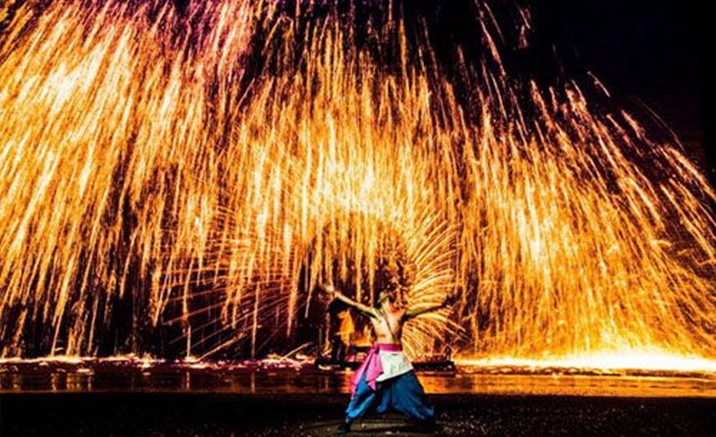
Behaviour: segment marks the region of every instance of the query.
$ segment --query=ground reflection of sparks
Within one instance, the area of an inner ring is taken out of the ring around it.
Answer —
[[[129,345],[113,345],[115,351],[143,352],[161,325],[180,324],[188,355],[210,356],[238,344],[250,344],[251,355],[280,337],[291,339],[302,313],[314,302],[313,285],[331,279],[351,284],[358,297],[368,301],[390,237],[400,241],[410,270],[410,303],[436,302],[453,289],[463,290],[458,307],[420,319],[406,328],[408,352],[444,347],[445,336],[463,356],[508,356],[532,359],[581,355],[589,357],[653,347],[676,354],[714,357],[714,219],[708,205],[716,196],[704,177],[672,144],[655,143],[633,117],[625,113],[597,114],[576,84],[542,91],[536,84],[509,85],[488,25],[482,27],[491,58],[473,78],[472,100],[482,108],[476,121],[466,116],[451,84],[438,70],[410,61],[400,19],[375,34],[399,45],[400,68],[386,69],[370,51],[357,49],[346,26],[329,18],[307,23],[282,14],[273,2],[187,2],[186,11],[179,11],[169,2],[11,3],[0,15],[7,16],[0,39],[0,114],[0,192],[0,260],[0,334],[3,356],[24,355],[30,345],[35,354],[96,354],[121,301],[131,301]],[[252,35],[262,34],[265,74],[244,82]],[[664,177],[652,178],[643,163],[653,166]],[[308,272],[308,285],[299,286],[302,273]]]

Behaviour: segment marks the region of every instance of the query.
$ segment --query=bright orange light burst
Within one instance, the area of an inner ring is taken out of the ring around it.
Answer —
[[[251,355],[278,337],[290,339],[315,300],[314,285],[329,278],[349,285],[368,300],[389,247],[399,247],[409,271],[408,299],[412,303],[438,302],[453,289],[463,290],[458,306],[420,319],[407,327],[406,342],[411,355],[452,345],[462,357],[571,360],[587,367],[612,365],[600,357],[632,350],[656,349],[670,355],[716,359],[715,226],[712,210],[716,192],[674,144],[656,143],[630,113],[597,113],[577,84],[545,90],[532,83],[515,85],[508,81],[487,24],[483,28],[491,59],[475,70],[471,100],[481,108],[479,119],[468,118],[446,76],[414,60],[398,17],[373,35],[399,44],[400,68],[386,69],[373,54],[356,47],[346,26],[330,17],[301,24],[301,10],[289,18],[271,2],[191,0],[183,13],[164,0],[137,2],[11,2],[0,10],[0,159],[0,357],[40,354],[97,355],[104,331],[115,322],[119,301],[131,301],[131,334],[121,353],[138,353],[168,323],[180,323],[188,355],[210,356],[239,343],[251,344]],[[264,57],[263,74],[248,81],[245,69],[256,56]],[[642,163],[656,166],[665,177],[655,180]],[[637,357],[622,364],[650,365]],[[663,365],[680,367],[677,359]]]

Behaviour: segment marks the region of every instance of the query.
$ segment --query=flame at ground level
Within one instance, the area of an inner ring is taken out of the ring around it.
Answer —
[[[529,359],[510,357],[487,357],[483,358],[449,357],[443,358],[455,363],[459,373],[476,373],[489,372],[493,373],[558,374],[562,373],[577,374],[623,374],[632,373],[657,374],[665,372],[673,375],[695,373],[711,374],[716,378],[716,360],[695,356],[685,356],[674,353],[650,349],[599,353],[540,359]],[[289,356],[270,355],[268,358],[240,360],[201,360],[195,357],[189,357],[178,360],[169,360],[147,356],[139,357],[132,355],[100,358],[76,356],[56,356],[30,359],[16,358],[8,358],[0,359],[0,373],[8,371],[13,366],[60,366],[83,368],[90,368],[97,365],[105,365],[129,368],[152,369],[167,364],[187,369],[225,370],[250,369],[254,370],[281,369],[293,368],[297,370],[311,368],[315,365],[316,357],[300,353]]]
[[[527,369],[538,372],[547,369],[553,372],[560,373],[560,369],[575,373],[596,371],[606,373],[661,372],[700,372],[716,374],[716,360],[708,359],[698,356],[685,356],[677,353],[655,350],[626,350],[622,351],[608,352],[540,359],[529,359],[505,357],[490,357],[473,359],[467,358],[456,358],[455,363],[460,366],[479,368],[506,368]]]

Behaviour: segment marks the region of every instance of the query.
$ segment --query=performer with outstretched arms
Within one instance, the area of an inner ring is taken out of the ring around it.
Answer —
[[[410,308],[401,307],[396,304],[395,293],[380,291],[376,307],[367,306],[342,294],[331,285],[323,285],[323,289],[331,298],[340,300],[359,311],[359,313],[369,317],[375,337],[375,342],[368,355],[355,374],[352,381],[352,396],[346,411],[345,421],[339,426],[339,431],[346,432],[350,430],[350,425],[358,418],[369,412],[385,413],[391,408],[417,421],[428,430],[436,428],[434,409],[427,399],[410,361],[402,350],[401,338],[403,327],[405,322],[421,314],[440,309],[455,302],[456,295],[448,295],[441,305]]]

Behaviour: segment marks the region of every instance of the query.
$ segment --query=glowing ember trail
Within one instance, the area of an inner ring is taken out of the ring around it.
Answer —
[[[274,349],[296,347],[303,327],[322,322],[308,316],[318,304],[315,284],[330,279],[367,303],[376,289],[390,283],[403,289],[410,303],[437,302],[455,288],[463,295],[457,307],[412,321],[405,334],[410,354],[450,347],[462,358],[580,362],[583,367],[610,366],[599,358],[642,349],[713,362],[716,357],[716,329],[714,189],[673,144],[656,141],[635,117],[623,111],[598,112],[576,82],[557,89],[511,80],[500,58],[499,32],[487,3],[477,2],[484,55],[481,64],[461,71],[472,86],[466,103],[457,97],[456,86],[435,62],[429,44],[408,39],[403,20],[385,7],[385,19],[359,28],[349,12],[316,13],[312,6],[281,7],[282,2],[228,1],[139,1],[67,2],[24,1],[0,6],[0,271],[0,357],[122,355],[252,356]],[[358,43],[359,30],[368,32],[373,45]]]

